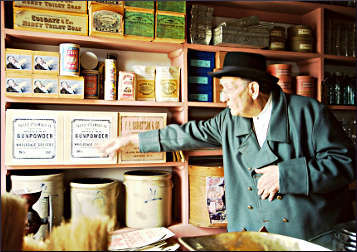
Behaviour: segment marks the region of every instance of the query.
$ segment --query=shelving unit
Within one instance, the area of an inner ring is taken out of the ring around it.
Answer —
[[[286,51],[275,51],[260,49],[191,44],[186,42],[181,44],[173,43],[150,42],[124,39],[117,39],[25,31],[15,30],[5,27],[5,19],[4,2],[1,2],[1,53],[14,44],[23,43],[42,44],[56,46],[61,43],[76,43],[83,47],[98,49],[119,50],[133,52],[144,52],[166,54],[172,65],[181,66],[181,94],[180,102],[119,101],[91,100],[81,100],[53,98],[5,97],[5,58],[4,53],[1,54],[1,167],[1,191],[6,192],[6,175],[15,170],[23,170],[34,169],[30,166],[5,166],[4,158],[5,148],[5,111],[9,108],[27,107],[40,109],[46,106],[55,109],[65,107],[74,109],[80,106],[84,106],[93,110],[102,110],[111,109],[119,111],[129,109],[158,111],[156,110],[167,110],[171,117],[168,123],[184,123],[192,119],[191,112],[200,109],[211,111],[218,111],[226,107],[226,103],[188,102],[187,50],[195,50],[213,52],[251,52],[263,54],[268,60],[281,61],[294,61],[301,72],[305,72],[317,79],[317,100],[321,101],[321,83],[324,77],[324,67],[327,61],[350,66],[356,64],[356,58],[323,54],[324,26],[325,12],[327,11],[343,15],[347,18],[355,19],[356,8],[305,2],[277,1],[268,2],[246,1],[234,1],[230,2],[218,1],[210,1],[206,2],[187,2],[188,17],[190,4],[200,4],[214,7],[214,16],[221,16],[238,18],[253,15],[258,16],[260,20],[293,24],[305,24],[312,28],[315,35],[315,51],[311,53],[305,53]],[[181,235],[185,232],[192,234],[211,234],[225,231],[218,229],[206,229],[194,227],[189,224],[189,196],[188,164],[190,157],[222,155],[222,149],[198,150],[185,152],[186,161],[161,163],[120,165],[46,165],[36,166],[36,169],[57,169],[61,170],[103,168],[127,168],[140,167],[149,168],[156,167],[163,168],[172,167],[175,178],[174,205],[176,209],[173,210],[175,223],[171,228],[178,231]],[[357,106],[329,106],[329,109],[355,112]]]

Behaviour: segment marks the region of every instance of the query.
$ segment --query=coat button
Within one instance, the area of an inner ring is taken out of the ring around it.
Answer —
[[[248,169],[249,171],[253,169],[251,168],[250,166]]]
[[[252,187],[248,186],[248,190],[251,191],[252,191]]]
[[[277,198],[278,200],[282,200],[283,197],[280,195],[278,195]]]
[[[252,210],[253,208],[253,206],[249,205],[248,204],[248,209]]]
[[[281,220],[286,223],[287,221],[288,223],[288,219],[284,218]]]

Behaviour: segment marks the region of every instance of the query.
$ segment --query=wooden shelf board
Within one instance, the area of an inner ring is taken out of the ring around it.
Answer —
[[[137,167],[164,167],[179,166],[183,166],[186,164],[183,162],[167,162],[165,163],[146,163],[124,164],[79,164],[57,165],[16,165],[6,166],[7,170],[25,170],[30,169],[28,170],[37,169],[75,169],[96,168],[116,168]]]
[[[209,107],[214,108],[224,108],[226,107],[226,103],[221,103],[205,102],[188,102],[188,106],[191,107],[204,107],[211,108]]]
[[[350,105],[328,105],[328,108],[332,110],[356,110],[356,106]]]
[[[208,45],[204,45],[187,43],[183,45],[189,49],[204,51],[215,52],[223,51],[230,52],[240,52],[257,53],[261,54],[270,59],[285,60],[293,61],[297,61],[315,58],[319,58],[321,54],[315,53],[307,53],[287,51],[278,51],[253,48],[228,47],[222,46]]]
[[[36,32],[30,31],[9,29],[5,29],[5,33],[6,43],[11,45],[11,42],[15,42],[18,41],[31,43],[51,45],[58,45],[61,43],[74,43],[78,44],[82,47],[97,48],[102,48],[115,50],[134,51],[144,52],[167,53],[174,51],[178,49],[183,48],[183,44],[177,43],[153,42],[133,40],[122,38],[108,38],[104,37],[84,36],[77,35],[61,34],[46,32]]]
[[[186,152],[187,156],[191,157],[196,156],[215,156],[222,155],[222,149],[209,149],[205,150],[194,150],[188,151]]]
[[[340,56],[335,55],[331,55],[325,54],[324,57],[325,60],[338,61],[354,63],[356,63],[356,57]]]
[[[139,107],[137,106],[147,107],[145,106],[152,107],[183,107],[183,103],[177,102],[165,102],[143,101],[123,101],[113,100],[115,101],[96,99],[69,99],[63,98],[27,97],[6,97],[6,103],[21,103],[44,104],[60,104],[83,105],[93,105],[116,106],[132,106]]]

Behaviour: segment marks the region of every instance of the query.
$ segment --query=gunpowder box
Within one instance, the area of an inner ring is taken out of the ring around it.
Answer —
[[[5,63],[6,71],[11,72],[9,71],[25,73],[23,72],[32,73],[32,50],[24,50],[20,49],[6,48],[5,51]]]
[[[7,96],[24,96],[22,97],[28,96],[32,96],[32,74],[28,73],[7,72],[6,73],[6,77],[5,81],[6,85],[5,94]]]
[[[186,1],[156,1],[156,9],[159,11],[167,11],[176,13],[180,13],[185,14],[186,12]]]
[[[124,22],[123,24],[124,19],[123,17],[124,13],[124,9],[122,5],[117,5],[101,4],[97,3],[95,4],[91,3],[89,9],[89,35],[92,36],[116,37],[122,37],[124,32]]]
[[[33,73],[59,74],[59,53],[57,52],[37,51],[32,51],[33,55],[33,64],[32,62],[33,70],[32,68]]]
[[[33,96],[40,97],[58,97],[58,77],[57,75],[41,74],[32,74],[32,90]]]
[[[148,113],[126,112],[119,112],[119,136],[125,136],[131,134],[137,133],[150,130],[159,129],[165,127],[167,122],[167,113]],[[144,153],[139,152],[139,147],[136,148],[132,148],[119,152],[118,155],[119,163],[125,164],[136,163],[162,163],[166,162],[166,152]]]
[[[171,42],[181,43],[185,42],[185,15],[183,14],[178,14],[166,12],[156,11],[155,33],[155,37],[154,41]]]
[[[154,37],[154,10],[143,10],[129,7],[125,7],[124,22],[124,33],[126,38],[147,41],[152,41]]]
[[[148,9],[153,10],[155,7],[155,1],[124,1],[125,8],[126,7],[133,7],[137,8]]]
[[[84,79],[82,76],[76,77],[78,76],[58,76],[59,86],[58,96],[62,98],[84,99]]]
[[[46,10],[59,11],[71,12],[87,14],[87,1],[13,1],[13,6],[16,7],[27,7]]]
[[[28,8],[23,8],[15,7],[13,11],[14,27],[15,30],[25,30],[45,32],[50,32],[66,34],[81,35],[88,36],[88,15],[86,14],[53,11]]]
[[[5,165],[37,165],[62,164],[63,160],[63,120],[60,111],[42,110],[34,110],[8,109],[6,112],[6,140]]]
[[[98,151],[97,146],[101,145],[117,136],[118,128],[118,116],[117,112],[79,111],[71,111],[70,113],[66,113],[64,121],[64,163],[69,164],[117,164],[117,155],[113,158],[109,156],[103,157],[101,153]]]

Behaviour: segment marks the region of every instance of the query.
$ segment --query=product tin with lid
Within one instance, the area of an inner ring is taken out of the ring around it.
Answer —
[[[82,75],[84,78],[84,98],[89,99],[98,99],[99,97],[100,88],[99,85],[99,71],[95,70],[84,70],[83,72],[82,70]]]

